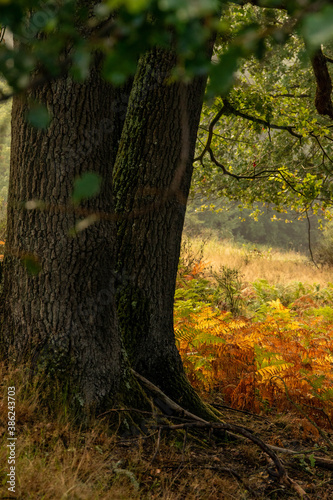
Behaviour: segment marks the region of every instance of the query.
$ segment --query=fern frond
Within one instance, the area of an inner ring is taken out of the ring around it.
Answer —
[[[256,375],[259,375],[263,381],[268,380],[266,379],[271,379],[272,376],[278,375],[282,373],[294,365],[290,363],[283,363],[281,364],[270,365],[256,371]]]

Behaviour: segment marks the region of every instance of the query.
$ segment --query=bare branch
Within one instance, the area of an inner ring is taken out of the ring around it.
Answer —
[[[4,42],[3,41],[6,30],[6,26],[1,26],[0,29],[0,43]]]
[[[279,97],[294,98],[309,98],[312,96],[308,94],[295,95],[295,94],[284,93],[286,94],[268,94],[272,97],[275,98]]]
[[[330,56],[324,55],[325,58],[327,62],[332,63],[333,63],[333,58],[328,57]]]
[[[312,133],[310,135],[315,139],[319,146],[322,152],[324,157],[325,157],[332,163],[333,163],[333,159],[329,156],[323,147],[318,137]],[[326,136],[324,137],[331,140],[333,140]],[[327,168],[326,171],[328,171]],[[323,163],[324,165],[324,162]]]
[[[242,112],[236,109],[228,100],[224,99],[224,106],[227,110],[230,113],[256,123],[258,123],[270,129],[284,130],[288,132],[292,135],[302,140],[302,135],[296,133],[292,130],[296,127],[290,126],[286,126],[273,124],[267,121]]]
[[[215,132],[213,132],[213,136],[218,137],[226,141],[234,142],[240,144],[246,144],[252,146],[253,146],[253,144],[252,142],[240,140],[224,136]],[[199,128],[207,132],[209,131],[209,129],[201,125],[200,124]],[[198,137],[199,142],[203,145],[203,142]]]
[[[198,157],[194,159],[194,163],[195,162],[199,160],[201,161],[206,152],[208,151],[211,145],[211,143],[213,135],[213,131],[216,124],[219,120],[226,112],[226,108],[224,105],[218,112],[213,119],[210,124],[208,130],[208,135],[206,145],[204,148],[202,152]]]

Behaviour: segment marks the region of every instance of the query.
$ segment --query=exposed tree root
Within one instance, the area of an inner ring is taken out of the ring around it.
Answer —
[[[133,373],[139,381],[150,393],[154,395],[154,402],[165,414],[171,416],[174,412],[182,417],[187,417],[191,419],[191,420],[195,420],[200,422],[207,423],[207,421],[200,417],[186,410],[172,400],[165,394],[155,385],[147,379],[133,370],[132,371]]]
[[[295,491],[300,497],[305,500],[309,498],[303,488],[295,481],[289,477],[279,458],[276,454],[274,448],[278,451],[284,450],[279,448],[270,446],[265,443],[248,429],[241,426],[220,422],[210,422],[203,419],[186,410],[166,396],[160,389],[144,377],[133,370],[133,373],[139,381],[143,384],[144,388],[153,394],[155,403],[157,400],[163,404],[158,405],[163,412],[163,406],[169,415],[175,413],[182,417],[190,420],[189,422],[174,424],[166,424],[157,425],[159,432],[159,438],[154,458],[157,454],[162,430],[197,429],[214,429],[227,431],[230,436],[237,437],[241,436],[255,443],[272,461],[277,471],[279,481]]]
[[[308,499],[306,493],[301,486],[288,476],[286,471],[278,457],[271,447],[266,444],[259,438],[243,427],[226,423],[216,423],[198,421],[172,425],[164,425],[159,426],[159,429],[174,430],[194,428],[217,429],[221,429],[234,432],[249,439],[265,452],[271,459],[277,471],[280,482],[296,491],[299,496],[303,499]]]
[[[305,455],[310,453],[306,451],[302,452],[299,452],[294,450],[278,447],[279,446],[268,445],[272,450],[285,454],[293,455],[292,456],[292,458],[303,458],[306,462],[310,463],[310,461]],[[314,461],[315,466],[329,470],[333,470],[333,460],[328,459],[316,456],[311,452],[310,452]]]
[[[153,370],[140,373],[143,378],[140,382],[148,389],[150,395],[154,395],[154,404],[160,408],[165,413],[170,415],[174,412],[179,412],[179,408],[183,408],[207,421],[211,421],[220,422],[222,417],[221,412],[212,406],[204,402],[195,390],[191,385],[183,370],[182,365],[177,368],[172,368],[172,363],[176,363],[177,360],[166,359],[160,367],[159,371]],[[180,404],[178,409],[171,407],[169,402],[165,399],[161,398],[161,391],[165,396],[169,396],[173,402]],[[151,386],[146,385],[151,381]],[[153,385],[158,391],[154,390]]]

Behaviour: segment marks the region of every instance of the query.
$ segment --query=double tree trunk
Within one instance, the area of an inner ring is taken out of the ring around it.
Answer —
[[[188,409],[207,417],[209,412],[188,383],[175,343],[173,325],[173,302],[182,231],[192,172],[192,164],[206,78],[199,77],[189,84],[169,81],[177,56],[171,51],[155,49],[140,59],[128,106],[126,91],[116,91],[101,79],[97,60],[88,80],[81,85],[65,77],[42,86],[24,97],[15,97],[13,106],[11,167],[8,206],[8,226],[5,257],[0,344],[5,356],[13,360],[28,360],[33,370],[43,370],[50,380],[56,378],[76,400],[77,404],[100,410],[117,401],[117,395],[134,406],[141,405],[141,394],[130,375],[128,359],[135,369]],[[103,178],[100,194],[75,208],[70,200],[74,179],[86,171],[94,171]],[[25,120],[29,106],[34,101],[45,104],[52,115],[51,125],[45,130],[35,129]],[[99,219],[73,237],[72,231],[79,220],[92,216]],[[40,266],[40,273],[30,275],[24,264],[31,268]],[[117,315],[115,295],[115,278],[117,285]],[[36,209],[32,200],[41,201]]]
[[[77,395],[77,403],[90,407],[103,408],[122,388],[126,363],[119,333],[114,296],[115,245],[116,229],[113,215],[112,169],[124,118],[127,98],[126,92],[116,91],[100,78],[97,60],[89,78],[85,83],[76,83],[66,77],[46,84],[24,97],[14,97],[12,116],[12,140],[8,210],[8,224],[4,268],[1,343],[5,356],[13,360],[29,361],[33,370],[43,369],[51,378],[55,377],[68,387],[69,392]],[[97,172],[103,179],[100,194],[75,209],[71,201],[74,179],[87,171]],[[28,107],[35,102],[45,104],[52,116],[51,126],[44,130],[34,128],[27,121]],[[84,230],[73,236],[73,229],[78,222],[92,214],[99,219]],[[44,205],[40,208],[34,209],[31,200],[40,200]],[[41,271],[33,275],[34,268]]]
[[[191,387],[185,375],[180,357],[175,344],[173,321],[173,305],[177,270],[186,205],[191,179],[194,152],[206,81],[206,77],[198,77],[188,84],[178,82],[170,83],[171,74],[176,64],[176,55],[171,51],[156,49],[141,58],[129,102],[127,114],[114,171],[114,186],[116,209],[118,216],[118,271],[120,282],[117,294],[119,320],[126,348],[134,368],[156,384],[172,398],[188,409],[207,415],[207,410]]]

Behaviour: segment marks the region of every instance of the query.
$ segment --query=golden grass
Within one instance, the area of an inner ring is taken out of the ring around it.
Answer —
[[[234,244],[226,240],[217,240],[211,239],[204,244],[203,251],[203,258],[215,270],[222,266],[227,266],[231,268],[236,268],[243,276],[243,280],[247,282],[252,282],[259,279],[264,279],[273,284],[278,284],[286,285],[295,281],[310,284],[317,284],[323,287],[328,283],[333,281],[332,276],[332,270],[328,268],[317,269],[314,265],[305,255],[292,251],[284,252],[273,249],[268,249],[246,245],[242,246]],[[190,241],[193,252],[198,253],[202,244],[202,239],[191,238]]]

